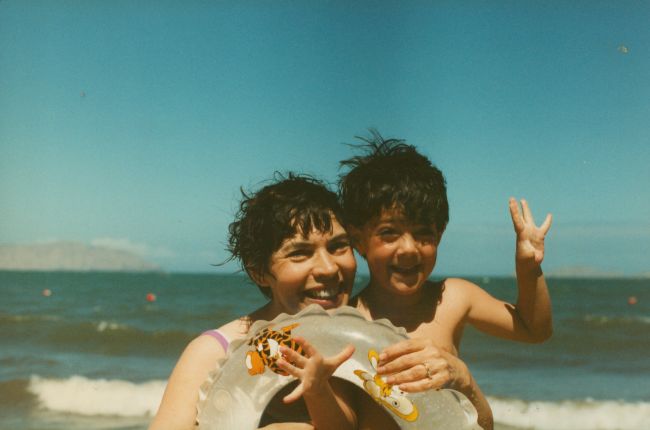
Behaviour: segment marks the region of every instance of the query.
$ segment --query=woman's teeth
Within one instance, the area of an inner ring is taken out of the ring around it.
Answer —
[[[338,295],[339,289],[338,287],[334,287],[330,288],[308,290],[304,293],[311,298],[320,299],[330,299],[335,297]]]

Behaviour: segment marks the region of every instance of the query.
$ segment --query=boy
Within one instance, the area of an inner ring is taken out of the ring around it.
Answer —
[[[442,173],[412,146],[395,139],[385,140],[374,130],[370,139],[365,139],[367,154],[340,162],[350,169],[340,179],[340,194],[348,230],[355,248],[366,260],[370,274],[369,284],[352,302],[368,319],[388,318],[394,325],[405,327],[411,339],[385,349],[380,355],[379,372],[387,376],[387,381],[405,391],[419,391],[446,386],[464,391],[462,387],[475,382],[457,380],[443,360],[449,353],[458,356],[464,326],[468,323],[487,333],[501,337],[526,342],[542,342],[550,337],[552,330],[550,300],[541,267],[544,251],[544,237],[550,227],[551,219],[550,213],[540,227],[536,227],[526,201],[522,200],[523,216],[515,200],[510,198],[510,211],[517,236],[516,255],[516,270],[519,293],[517,303],[513,305],[496,299],[476,285],[466,280],[451,278],[438,282],[427,281],[435,265],[438,247],[449,218],[445,181]],[[485,428],[492,428],[491,416],[478,421]]]

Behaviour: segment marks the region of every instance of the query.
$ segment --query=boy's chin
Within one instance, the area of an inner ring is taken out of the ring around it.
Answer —
[[[420,290],[424,284],[427,279],[419,275],[404,277],[406,276],[397,276],[393,275],[390,280],[390,290],[398,294],[403,295],[408,295],[416,292]]]

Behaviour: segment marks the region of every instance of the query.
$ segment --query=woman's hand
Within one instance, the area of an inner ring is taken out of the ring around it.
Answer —
[[[418,392],[432,389],[453,388],[462,391],[470,385],[471,379],[468,369],[464,362],[454,355],[434,345],[431,340],[423,338],[415,338],[399,342],[386,348],[381,352],[377,370],[380,375],[387,375],[386,382],[393,385],[397,385],[404,392]]]

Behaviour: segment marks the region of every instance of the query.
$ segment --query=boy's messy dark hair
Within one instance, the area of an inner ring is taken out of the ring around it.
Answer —
[[[242,199],[234,221],[229,226],[228,250],[231,255],[229,260],[238,259],[242,268],[254,281],[253,275],[260,277],[268,273],[271,255],[280,248],[283,241],[299,232],[306,237],[313,229],[324,233],[332,231],[332,213],[341,224],[342,222],[342,212],[336,194],[328,189],[323,182],[307,175],[289,173],[285,176],[276,172],[270,184],[253,193],[248,193],[241,189]],[[261,291],[270,299],[271,293],[268,288],[262,288],[258,285]]]
[[[348,224],[360,229],[368,222],[381,215],[382,210],[400,210],[410,222],[435,225],[439,235],[443,233],[449,219],[449,209],[446,191],[446,182],[441,171],[433,165],[429,159],[418,152],[415,147],[400,139],[384,139],[375,129],[370,129],[370,137],[357,137],[363,144],[353,146],[364,151],[364,154],[341,161],[339,166],[350,169],[340,176],[339,187],[340,198]]]

